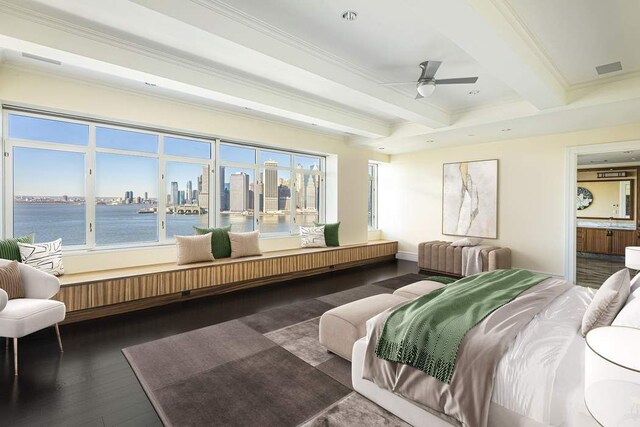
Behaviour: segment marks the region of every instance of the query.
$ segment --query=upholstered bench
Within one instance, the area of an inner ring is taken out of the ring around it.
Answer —
[[[320,319],[319,332],[319,340],[322,345],[335,354],[350,361],[354,343],[366,335],[366,321],[390,308],[414,298],[424,295],[445,285],[438,282],[424,280],[399,288],[392,294],[381,294],[354,301],[350,303],[334,308],[324,313]]]
[[[393,294],[399,296],[409,299],[413,299],[427,294],[446,285],[442,283],[428,280],[425,280],[417,282],[405,286],[396,290]]]
[[[464,248],[451,246],[451,242],[439,241],[422,242],[418,246],[418,268],[422,271],[433,273],[462,277],[462,256]],[[481,250],[482,268],[482,272],[492,271],[498,269],[511,269],[511,251],[509,248],[493,247],[486,247]]]
[[[366,335],[366,324],[367,320],[394,306],[407,301],[406,297],[390,294],[379,294],[352,302],[329,310],[322,315],[319,326],[319,342],[330,351],[347,360],[351,360],[351,356],[353,345],[358,339]]]

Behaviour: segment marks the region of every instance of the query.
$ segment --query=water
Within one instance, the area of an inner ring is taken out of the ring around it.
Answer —
[[[15,203],[14,208],[14,236],[21,236],[32,232],[36,232],[36,242],[45,242],[62,238],[64,246],[85,245],[85,206],[76,204],[55,204]],[[96,205],[96,220],[95,229],[97,246],[132,243],[158,242],[157,214],[139,214],[138,210],[149,205],[137,205]],[[166,228],[167,238],[171,239],[174,235],[194,235],[193,226],[208,227],[208,215],[176,215],[166,214]],[[290,228],[289,215],[268,215],[260,214],[260,233],[288,233]],[[237,232],[253,231],[253,216],[230,213],[221,213],[218,222],[219,227],[232,224],[232,231]],[[317,219],[317,213],[298,213],[296,217],[295,225],[311,226]]]

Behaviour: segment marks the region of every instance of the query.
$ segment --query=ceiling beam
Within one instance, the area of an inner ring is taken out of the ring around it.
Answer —
[[[87,30],[44,15],[34,15],[34,11],[26,11],[12,2],[0,1],[0,47],[59,60],[66,64],[100,74],[106,74],[141,82],[148,81],[167,89],[274,115],[339,131],[372,138],[388,136],[390,132],[388,122],[335,105],[295,94],[204,65],[192,62],[148,47],[106,36],[94,30]]]
[[[554,108],[565,104],[565,85],[563,79],[522,25],[505,0],[412,0],[415,13],[422,13],[427,23],[435,28],[474,58],[486,70],[502,80],[524,98],[540,109]]]

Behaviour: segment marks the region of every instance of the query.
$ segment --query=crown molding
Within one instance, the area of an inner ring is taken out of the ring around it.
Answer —
[[[491,0],[492,3],[531,51],[544,66],[554,77],[566,91],[569,85],[567,80],[555,65],[546,51],[542,47],[528,27],[512,6],[507,0]]]
[[[320,108],[352,118],[374,124],[378,126],[389,126],[388,122],[366,114],[343,108],[333,104],[298,95],[286,90],[281,90],[269,85],[206,65],[141,44],[127,40],[68,21],[59,19],[25,7],[7,3],[6,1],[0,0],[0,11],[19,18],[79,37],[86,38],[98,43],[102,43],[114,48],[123,49],[135,54],[144,56],[202,73],[231,82],[269,93],[317,108]]]

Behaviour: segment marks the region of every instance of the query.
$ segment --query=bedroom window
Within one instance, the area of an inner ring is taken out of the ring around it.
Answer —
[[[374,163],[369,163],[368,168],[368,179],[369,183],[368,190],[368,226],[369,230],[374,230],[378,228],[378,180],[378,164]]]
[[[9,109],[3,111],[4,175],[8,190],[5,194],[4,233],[8,238],[35,232],[38,243],[62,238],[65,249],[100,249],[157,245],[173,243],[175,235],[193,235],[193,226],[218,227],[229,225],[237,232],[258,230],[265,236],[297,234],[299,226],[323,220],[324,157],[245,144],[178,134],[137,126],[37,112]]]
[[[324,158],[317,156],[304,155],[287,151],[248,147],[225,142],[220,144],[220,168],[219,175],[220,187],[218,219],[219,226],[232,225],[232,230],[243,231],[259,230],[261,235],[270,236],[298,234],[300,226],[313,225],[313,221],[322,221],[322,196],[324,177],[322,168]]]

